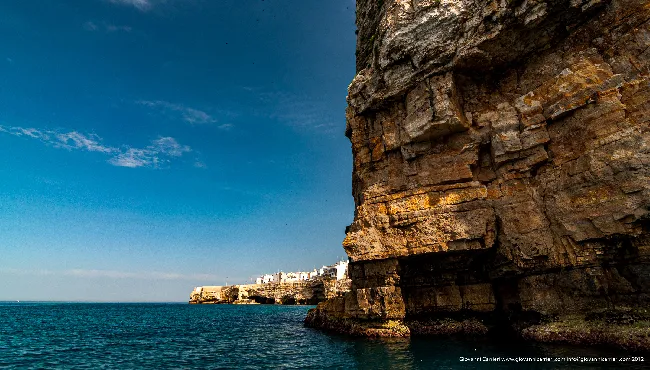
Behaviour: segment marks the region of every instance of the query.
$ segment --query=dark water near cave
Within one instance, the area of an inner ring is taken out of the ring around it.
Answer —
[[[370,340],[331,335],[303,327],[302,322],[309,307],[302,306],[252,305],[245,306],[168,304],[20,303],[0,303],[0,368],[18,369],[31,368],[79,368],[84,369],[107,368],[200,368],[243,369],[436,369],[475,368],[592,368],[621,367],[620,363],[609,365],[603,362],[503,363],[471,363],[460,361],[460,357],[574,357],[629,356],[620,351],[518,342],[478,341],[416,338],[399,340]],[[644,363],[630,364],[633,368],[644,368]]]

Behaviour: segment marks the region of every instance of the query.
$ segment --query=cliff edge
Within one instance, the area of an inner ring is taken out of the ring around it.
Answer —
[[[357,0],[357,74],[349,87],[346,135],[351,139],[354,161],[352,181],[356,211],[343,245],[350,258],[351,292],[322,303],[308,314],[305,325],[359,335],[399,336],[415,334],[481,334],[506,328],[529,339],[583,343],[609,343],[632,349],[650,349],[650,151],[650,0]]]

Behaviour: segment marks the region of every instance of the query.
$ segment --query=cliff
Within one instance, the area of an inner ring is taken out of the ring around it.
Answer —
[[[352,176],[355,217],[342,244],[351,259],[352,292],[320,304],[306,319],[306,325],[361,335],[385,335],[481,333],[508,328],[530,339],[613,343],[628,348],[650,348],[647,308],[650,301],[650,18],[650,0],[357,0],[357,74],[349,87],[346,135],[351,139],[354,162]],[[611,332],[634,337],[630,344]]]
[[[190,295],[190,304],[204,304],[250,302],[266,304],[307,304],[314,305],[327,299],[335,297],[350,290],[350,279],[339,280],[333,279],[314,279],[303,282],[234,285],[230,286],[211,286],[197,287]]]

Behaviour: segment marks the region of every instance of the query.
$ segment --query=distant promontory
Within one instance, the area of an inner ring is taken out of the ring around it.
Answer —
[[[286,273],[281,271],[274,274],[266,274],[258,277],[255,284],[243,284],[220,286],[205,286],[195,287],[190,296],[189,304],[279,304],[292,305],[299,304],[314,305],[327,299],[335,297],[350,290],[350,281],[347,274],[348,261],[341,261],[333,265],[322,267],[309,272],[290,272]]]

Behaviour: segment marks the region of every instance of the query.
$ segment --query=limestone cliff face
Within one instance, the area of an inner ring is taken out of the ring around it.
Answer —
[[[351,259],[352,292],[320,305],[306,320],[309,325],[334,328],[333,319],[351,320],[343,331],[350,331],[351,323],[423,320],[452,313],[499,314],[505,318],[528,313],[536,317],[585,312],[616,307],[647,307],[650,300],[650,0],[357,0],[357,74],[349,88],[346,135],[350,138],[354,157],[353,194],[356,205],[355,218],[342,245]]]

